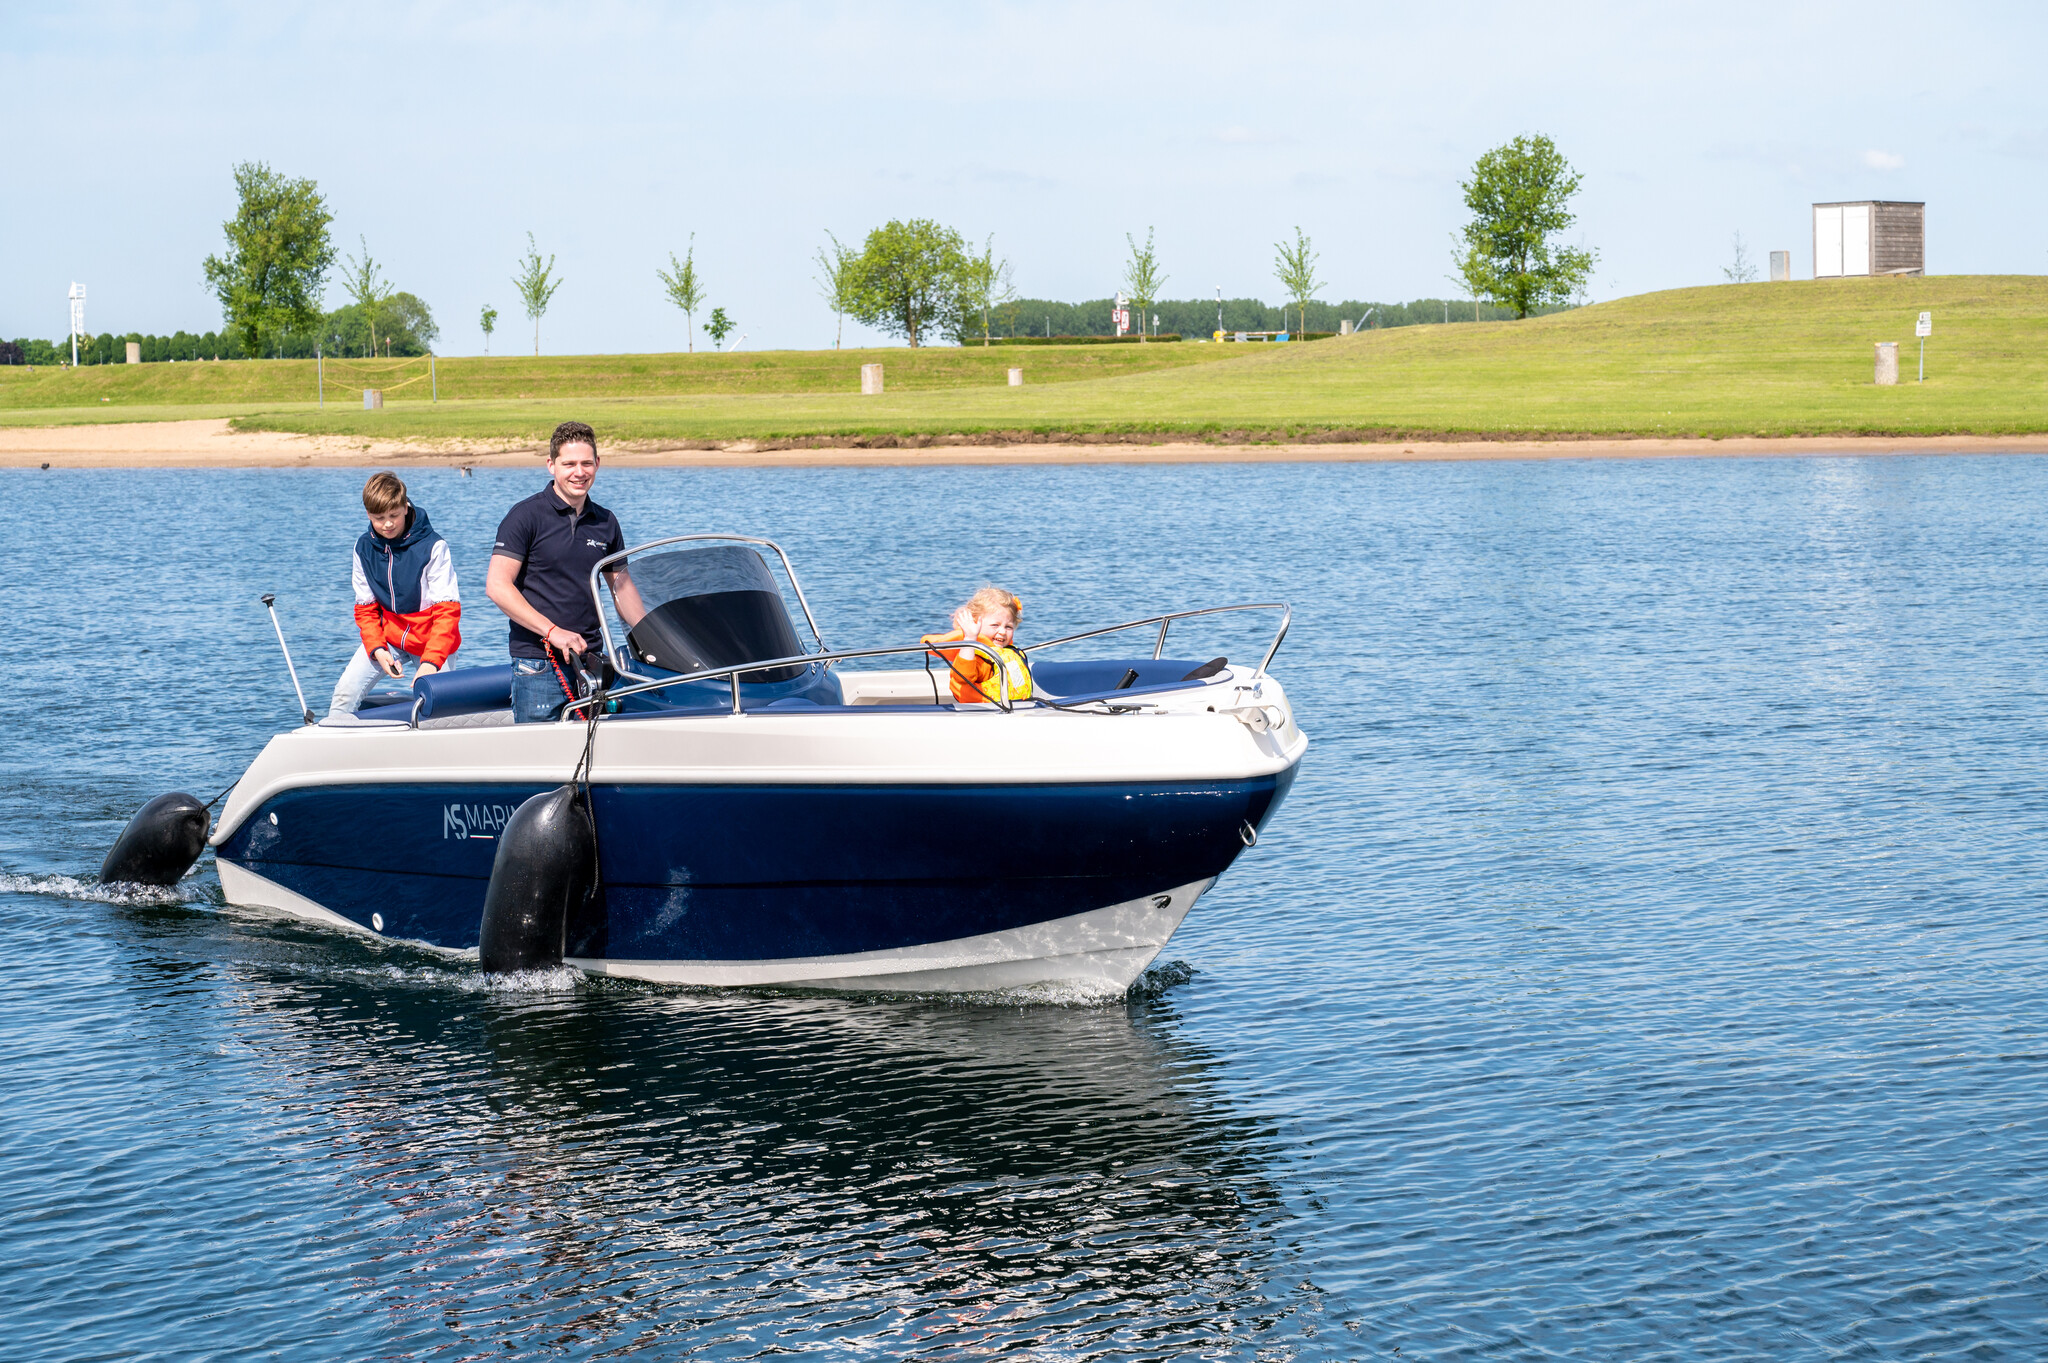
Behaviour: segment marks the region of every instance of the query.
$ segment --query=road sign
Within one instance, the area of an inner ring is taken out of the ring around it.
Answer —
[[[1924,338],[1930,336],[1932,331],[1931,312],[1924,311],[1919,314],[1916,326],[1916,337]]]

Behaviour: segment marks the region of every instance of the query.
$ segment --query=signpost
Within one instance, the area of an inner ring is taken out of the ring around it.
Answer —
[[[1931,312],[1923,310],[1918,317],[1915,333],[1920,342],[1919,382],[1924,384],[1925,370],[1925,341],[1932,331]]]
[[[1130,315],[1128,307],[1128,299],[1120,291],[1115,299],[1113,315],[1116,336],[1121,337],[1128,332],[1130,324]]]
[[[83,332],[86,291],[83,285],[73,282],[69,290],[70,310],[72,364],[74,370],[78,365],[78,341]]]

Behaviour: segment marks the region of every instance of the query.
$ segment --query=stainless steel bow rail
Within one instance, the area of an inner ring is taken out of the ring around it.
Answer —
[[[778,543],[765,539],[727,533],[699,533],[658,539],[604,557],[594,565],[590,575],[590,587],[600,623],[604,655],[611,659],[618,674],[642,682],[655,680],[626,666],[626,651],[612,639],[600,589],[600,576],[606,569],[633,556],[678,543],[710,541],[764,546],[776,552],[820,651],[804,656],[813,661],[824,653],[826,646],[788,556]],[[674,678],[662,684],[674,684]],[[624,693],[613,690],[614,696]]]
[[[1185,611],[1154,616],[1021,647],[1019,651],[1029,654],[1040,650],[1154,624],[1159,626],[1153,658],[1162,658],[1171,622],[1201,616],[1255,610],[1280,610],[1282,617],[1278,630],[1253,675],[1253,681],[1263,676],[1286,636],[1291,624],[1291,607],[1285,602],[1270,603],[1250,603]]]
[[[663,678],[650,678],[564,703],[562,719],[600,699],[615,700],[626,696],[705,680],[728,679],[731,687],[731,714],[744,714],[740,686],[741,675],[795,666],[825,665],[842,660],[969,649],[986,657],[1001,676],[1002,662],[995,650],[974,640],[940,643],[820,652],[709,669]],[[1015,707],[1006,694],[994,702],[1007,713]]]

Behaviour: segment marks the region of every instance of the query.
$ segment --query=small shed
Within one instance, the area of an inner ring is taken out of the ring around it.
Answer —
[[[1880,275],[1924,274],[1924,202],[1880,201],[1855,201],[1813,204],[1814,278]]]

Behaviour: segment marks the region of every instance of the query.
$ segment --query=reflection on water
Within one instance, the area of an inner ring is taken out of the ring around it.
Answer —
[[[0,1105],[0,1312],[8,1357],[751,1358],[801,1350],[886,1357],[1663,1358],[2038,1357],[2048,1261],[2048,931],[2048,693],[2038,678],[2048,623],[2048,459],[1888,459],[1372,466],[605,473],[629,534],[720,528],[767,532],[790,547],[828,640],[847,645],[913,639],[987,576],[1023,595],[1028,638],[1191,604],[1288,598],[1297,623],[1277,663],[1314,745],[1287,807],[1189,919],[1166,954],[1192,966],[1118,1007],[674,991],[559,974],[497,982],[456,961],[224,908],[207,867],[174,892],[106,893],[89,876],[127,815],[153,793],[222,787],[295,708],[256,595],[277,590],[304,670],[325,682],[351,644],[346,568],[357,474],[6,474],[69,538],[60,556],[32,536],[0,534],[0,579],[18,585],[14,628],[46,645],[0,699],[0,1032],[8,1091]],[[423,470],[412,480],[474,589],[496,517],[536,476]],[[1019,532],[964,538],[933,507],[1014,505]],[[1197,656],[1262,648],[1250,624],[1175,642]],[[488,607],[472,607],[465,658],[484,663],[501,646]],[[231,543],[189,529],[233,508]]]
[[[351,1264],[345,1307],[324,1306],[320,1331],[376,1351],[542,1343],[573,1354],[670,1342],[676,1349],[747,1352],[778,1340],[848,1337],[942,1351],[1014,1345],[1020,1336],[1091,1339],[1097,1349],[1192,1347],[1225,1319],[1257,1330],[1288,1313],[1267,1295],[1287,1255],[1273,1235],[1279,1197],[1261,1171],[1271,1126],[1230,1111],[1208,1081],[1217,1059],[1179,1036],[1170,1000],[1091,1008],[676,991],[556,974],[499,985],[468,966],[255,918],[152,907],[112,911],[131,946],[113,981],[161,1039],[203,1029],[214,1079],[201,1102],[150,1117],[127,1108],[134,1096],[107,1092],[93,1126],[156,1128],[140,1177],[173,1188],[201,1181],[211,1224],[237,1227],[235,1263],[210,1265],[208,1291],[239,1297],[323,1262],[357,1258],[366,1235],[390,1250]],[[224,1140],[254,1159],[278,1147],[303,1192],[280,1203],[267,1181],[212,1176]],[[59,1182],[35,1200],[54,1212],[84,1191]]]

